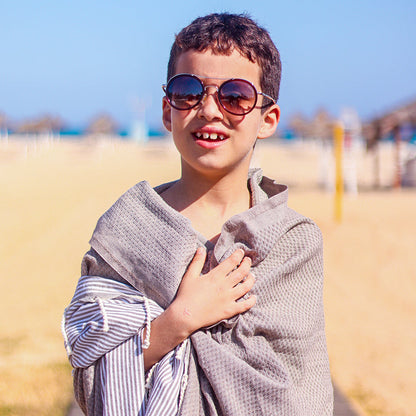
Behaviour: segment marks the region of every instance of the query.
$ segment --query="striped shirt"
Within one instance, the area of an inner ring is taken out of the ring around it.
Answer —
[[[97,276],[82,276],[79,281],[72,302],[65,310],[62,327],[66,350],[71,364],[74,368],[86,368],[97,362],[100,380],[104,415],[142,416],[177,415],[186,385],[190,351],[189,340],[186,340],[166,355],[146,373],[144,368],[143,350],[149,346],[150,322],[164,311],[161,307],[129,285]],[[146,339],[142,341],[143,330],[146,326]]]

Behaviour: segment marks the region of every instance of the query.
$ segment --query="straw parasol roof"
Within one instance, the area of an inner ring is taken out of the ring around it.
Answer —
[[[101,135],[115,135],[117,132],[118,126],[116,122],[110,115],[105,113],[102,113],[95,116],[90,122],[86,130],[89,134],[94,136]]]
[[[321,139],[325,139],[329,140],[332,139],[333,135],[334,121],[330,114],[323,108],[318,110],[313,119],[311,125],[311,132],[313,137]]]
[[[305,138],[310,137],[310,122],[300,113],[295,113],[290,117],[289,124],[290,129],[294,131],[297,136],[301,138]]]
[[[401,156],[402,128],[409,125],[413,133],[416,131],[416,100],[410,102],[407,104],[399,106],[392,110],[387,112],[380,116],[374,118],[364,125],[363,134],[367,143],[367,149],[372,150],[377,154],[378,144],[382,139],[390,135],[393,136],[395,144],[395,160],[396,170],[393,185],[394,187],[399,188],[402,184],[402,163]],[[376,161],[376,170],[378,169],[379,161]],[[378,179],[376,179],[376,184],[380,183]]]
[[[300,137],[304,138],[327,139],[331,139],[333,134],[334,120],[327,110],[320,108],[315,114],[311,120],[307,119],[303,115],[299,113],[295,113],[290,119],[289,124],[290,128]]]
[[[391,134],[395,135],[402,126],[409,125],[413,126],[414,130],[416,127],[416,100],[404,105],[402,105],[372,119],[364,125],[363,133],[367,141],[367,146],[370,150],[379,141],[383,138]]]
[[[8,121],[7,117],[4,113],[0,113],[0,129],[3,129],[7,128]]]
[[[47,114],[33,119],[29,119],[22,122],[17,125],[16,131],[17,133],[32,134],[50,134],[61,131],[64,124],[62,120],[59,116],[53,116]]]

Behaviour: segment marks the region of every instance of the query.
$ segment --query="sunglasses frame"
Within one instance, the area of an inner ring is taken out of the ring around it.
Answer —
[[[224,78],[208,77],[198,76],[194,74],[185,73],[181,73],[175,75],[168,80],[167,84],[163,84],[162,88],[165,93],[166,98],[170,105],[174,108],[180,111],[187,111],[199,105],[207,94],[207,88],[212,87],[216,89],[216,93],[218,101],[223,109],[227,112],[234,115],[239,116],[244,116],[250,113],[255,108],[265,108],[276,103],[276,101],[270,96],[262,92],[258,92],[254,84],[247,80],[240,78]],[[241,81],[250,85],[253,89],[255,93],[255,100],[253,105],[247,112],[241,113],[236,113],[231,111],[225,107],[221,100],[220,95],[220,91],[223,85],[232,81]],[[180,108],[174,105],[171,101],[167,93],[168,87],[175,79],[180,78],[185,76],[196,80],[200,83],[202,90],[202,94],[198,101],[194,104],[187,108]],[[204,85],[201,79],[206,79],[223,80],[225,81],[218,86],[214,84],[212,85]],[[262,95],[271,101],[270,103],[264,104],[260,107],[256,107],[258,95]]]

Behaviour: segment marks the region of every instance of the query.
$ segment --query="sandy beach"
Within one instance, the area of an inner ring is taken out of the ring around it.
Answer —
[[[64,415],[72,398],[71,371],[67,362],[60,330],[61,314],[70,301],[80,272],[80,263],[97,220],[119,195],[140,180],[147,180],[153,185],[177,178],[179,174],[179,158],[169,139],[140,144],[107,138],[93,141],[40,139],[36,141],[0,139],[0,373],[0,415]],[[390,144],[383,145],[381,151],[381,189],[373,189],[373,157],[357,146],[355,158],[358,187],[358,194],[344,194],[342,222],[334,221],[334,196],[329,183],[326,190],[322,185],[323,150],[318,143],[282,142],[272,140],[258,143],[254,163],[262,167],[266,175],[289,185],[289,206],[316,221],[323,231],[325,255],[325,305],[328,346],[333,378],[340,390],[349,398],[360,415],[395,416],[414,416],[416,411],[416,335],[414,331],[416,311],[416,188],[390,189],[394,172],[394,155]]]

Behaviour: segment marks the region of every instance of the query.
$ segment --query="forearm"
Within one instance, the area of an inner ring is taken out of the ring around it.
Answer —
[[[62,329],[71,364],[75,367],[87,367],[116,347],[139,332],[146,325],[148,320],[153,320],[164,311],[161,307],[150,300],[146,301],[144,296],[129,286],[125,284],[96,276],[82,276],[79,281],[73,300],[65,311]]]
[[[168,307],[165,311],[152,321],[150,336],[150,344],[148,348],[143,348],[143,352],[144,366],[146,371],[148,370],[163,357],[191,335],[192,331],[186,327],[188,327],[183,319],[180,319],[180,313],[177,306],[174,302],[170,307]],[[146,327],[143,332],[143,340],[146,340]]]

